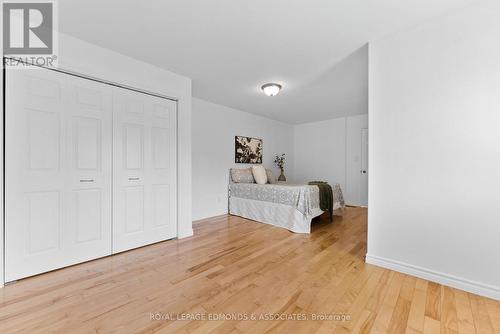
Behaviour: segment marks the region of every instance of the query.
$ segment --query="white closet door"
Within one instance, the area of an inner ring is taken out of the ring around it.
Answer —
[[[10,281],[110,254],[111,250],[111,164],[112,132],[111,87],[83,79],[44,69],[27,70],[8,70],[6,74],[5,189],[5,281]]]
[[[115,88],[113,94],[114,134],[114,164],[113,171],[114,175],[113,208],[113,253],[119,252],[176,237],[177,233],[177,218],[176,151],[176,102],[124,89]]]

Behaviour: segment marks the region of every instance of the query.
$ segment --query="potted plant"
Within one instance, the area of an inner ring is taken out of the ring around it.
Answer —
[[[286,181],[286,178],[284,174],[285,158],[285,154],[280,154],[282,155],[276,155],[275,158],[274,162],[277,167],[279,168],[281,173],[280,174],[278,178],[278,181]]]

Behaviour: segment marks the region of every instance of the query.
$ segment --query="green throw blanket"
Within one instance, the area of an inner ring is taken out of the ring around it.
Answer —
[[[318,186],[319,190],[320,208],[321,210],[330,212],[329,213],[331,218],[333,217],[333,192],[332,188],[327,182],[321,181],[312,181],[307,184],[312,185],[314,185]]]

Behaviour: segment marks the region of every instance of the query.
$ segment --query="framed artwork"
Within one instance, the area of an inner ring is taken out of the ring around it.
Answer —
[[[235,136],[235,163],[260,164],[262,163],[263,147],[263,143],[262,139],[240,136]]]

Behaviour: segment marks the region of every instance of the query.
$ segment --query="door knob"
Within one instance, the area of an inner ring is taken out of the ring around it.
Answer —
[[[368,172],[366,170],[362,170],[362,173],[365,174]]]

